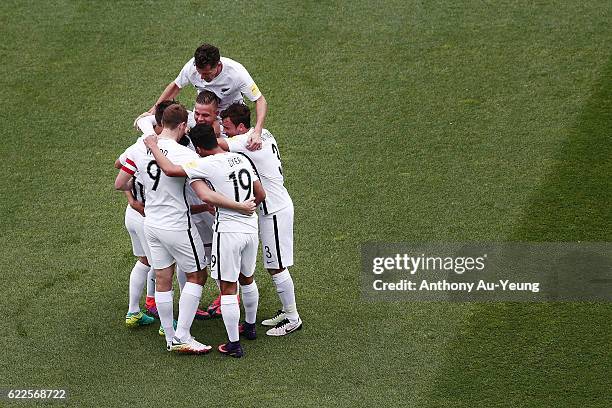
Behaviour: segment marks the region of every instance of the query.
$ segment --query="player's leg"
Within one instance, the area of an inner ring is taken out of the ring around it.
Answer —
[[[290,206],[274,214],[260,217],[260,232],[262,241],[264,262],[267,270],[271,275],[283,308],[274,317],[262,321],[263,325],[275,327],[267,331],[268,335],[276,336],[288,334],[301,328],[302,322],[297,310],[294,284],[288,267],[293,265],[293,206]]]
[[[175,261],[173,257],[164,244],[164,239],[167,239],[168,231],[145,226],[144,231],[147,242],[149,246],[151,257],[149,260],[155,270],[156,276],[156,282],[155,299],[157,309],[166,340],[168,347],[175,333],[174,324],[172,281],[174,273]]]
[[[125,225],[131,239],[133,252],[138,259],[131,271],[129,279],[129,299],[128,310],[125,320],[127,326],[132,327],[146,325],[153,323],[154,319],[141,312],[140,307],[140,300],[147,278],[150,267],[143,246],[147,243],[141,241],[141,237],[137,233],[137,229],[139,221],[134,217],[129,215],[126,209]]]
[[[247,339],[252,340],[256,339],[256,321],[259,296],[258,288],[253,276],[256,266],[257,251],[259,242],[257,234],[244,234],[247,242],[241,253],[241,263],[239,279],[240,287],[242,294],[242,300],[245,312],[245,322],[243,325],[243,333]]]
[[[150,267],[147,275],[146,292],[145,309],[148,314],[154,317],[159,317],[158,314],[155,302],[155,271],[153,267]],[[144,219],[140,217],[136,226],[135,224],[135,231],[145,255],[144,259],[140,260],[150,266],[149,258],[151,259],[150,249],[144,232]]]
[[[182,270],[187,271],[186,276],[186,282],[181,292],[179,303],[179,310],[177,327],[175,335],[172,340],[171,350],[176,352],[196,354],[203,354],[210,351],[211,347],[198,342],[191,335],[190,331],[200,300],[202,294],[203,284],[206,280],[205,275],[205,270],[206,260],[203,251],[203,245],[196,228],[192,228],[187,231],[176,232],[173,237],[172,253],[177,262],[178,267]]]
[[[239,236],[244,234],[230,233],[216,233],[213,238],[211,269],[211,276],[220,282],[221,297],[220,302],[221,313],[228,337],[228,342],[220,345],[218,349],[221,353],[235,357],[240,357],[244,354],[239,341],[239,327],[240,311],[237,296],[237,283],[240,265],[240,253],[243,243]]]

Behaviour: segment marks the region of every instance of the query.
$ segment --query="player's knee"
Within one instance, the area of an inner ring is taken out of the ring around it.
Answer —
[[[140,256],[142,257],[138,257],[139,262],[147,266],[151,266],[150,265],[146,256]]]
[[[239,276],[239,281],[240,285],[250,285],[253,281],[254,280],[253,276],[248,277],[241,274]]]
[[[220,284],[220,288],[222,296],[223,295],[233,295],[237,294],[237,284],[238,283],[234,282],[221,281]]]
[[[282,272],[285,269],[267,269],[267,271],[268,271],[270,275],[274,275]]]
[[[204,281],[205,273],[204,271],[196,271],[198,272],[187,273],[186,276],[186,281],[200,285],[203,285]]]

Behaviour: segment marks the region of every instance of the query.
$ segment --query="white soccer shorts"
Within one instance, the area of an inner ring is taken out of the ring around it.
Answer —
[[[293,229],[294,211],[293,204],[272,214],[264,215],[259,215],[259,232],[262,243],[262,250],[264,265],[265,269],[282,269],[293,265]]]
[[[196,272],[202,270],[206,267],[206,259],[204,254],[203,245],[197,229],[193,227],[189,230],[175,231],[156,228],[145,225],[144,230],[146,238],[150,248],[151,254],[150,262],[154,269],[162,269],[170,266],[176,262],[178,269],[187,273]]]
[[[219,232],[214,234],[213,239],[212,252],[210,265],[212,278],[218,280],[229,282],[238,282],[239,273],[247,277],[252,276],[255,270],[258,246],[258,237],[256,233],[245,233]]]
[[[145,257],[149,260],[151,255],[144,233],[144,218],[135,210],[128,206],[126,209],[125,218],[125,226],[130,236],[134,256],[139,257]]]

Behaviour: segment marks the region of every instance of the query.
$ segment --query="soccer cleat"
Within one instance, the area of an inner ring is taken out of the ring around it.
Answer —
[[[159,315],[156,306],[156,304],[153,297],[147,297],[145,305],[146,313],[151,316],[159,319]]]
[[[269,319],[264,320],[260,323],[264,326],[270,326],[274,327],[286,318],[286,313],[282,310],[278,310],[275,316]]]
[[[221,295],[219,295],[216,299],[211,302],[207,309],[207,311],[209,314],[210,318],[220,317],[221,316],[220,303]]]
[[[172,341],[167,347],[168,351],[186,354],[205,354],[211,351],[212,347],[208,345],[203,344],[199,342],[192,337],[188,340],[183,342],[175,337],[173,337]]]
[[[165,329],[164,331],[163,326],[160,325],[160,327],[158,331],[158,334],[161,336],[165,336]],[[177,325],[177,320],[173,320],[173,327],[176,331]]]
[[[296,322],[290,322],[287,318],[277,324],[274,328],[269,329],[266,334],[270,336],[284,336],[301,329],[302,327],[302,321],[300,317]]]
[[[246,322],[239,324],[239,332],[242,336],[243,334],[247,340],[255,340],[256,338],[256,324],[254,323],[250,324]]]
[[[206,311],[201,309],[197,309],[195,315],[195,319],[198,320],[207,320],[211,318],[211,315]]]
[[[208,306],[207,310],[210,316],[210,318],[217,318],[222,317],[221,305],[220,303],[221,295],[220,295]],[[240,302],[240,297],[238,294],[238,302]]]
[[[238,358],[242,357],[244,355],[244,351],[239,341],[234,342],[229,342],[218,346],[218,351],[225,355],[233,357]]]
[[[155,320],[154,318],[149,316],[145,314],[141,311],[137,312],[127,313],[125,318],[125,322],[126,326],[131,327],[135,327],[147,325],[152,324]]]

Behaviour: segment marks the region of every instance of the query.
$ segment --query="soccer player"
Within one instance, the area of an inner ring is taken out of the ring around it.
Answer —
[[[191,336],[190,330],[201,295],[206,273],[202,270],[206,260],[199,248],[204,247],[197,231],[191,224],[189,208],[184,196],[185,178],[172,178],[164,175],[152,155],[140,140],[126,151],[126,165],[122,167],[115,181],[115,189],[126,190],[131,188],[132,175],[137,171],[141,172],[147,194],[145,205],[145,235],[151,251],[151,263],[156,273],[156,290],[155,297],[159,315],[165,334],[168,351],[174,351],[184,353],[203,354],[210,351],[211,347],[201,343]],[[160,146],[166,155],[175,162],[182,163],[194,160],[197,156],[195,152],[177,143],[184,135],[187,124],[187,112],[184,107],[174,103],[164,111],[162,118],[163,129],[159,136]],[[211,204],[227,207],[250,214],[252,202],[238,203],[210,190],[200,181],[199,195]],[[178,322],[176,332],[173,326],[173,307],[172,280],[175,265],[187,273],[187,282],[180,296]]]
[[[264,326],[274,326],[266,332],[269,336],[284,336],[302,328],[302,321],[297,311],[293,280],[287,268],[293,265],[293,229],[294,209],[292,201],[285,187],[280,154],[277,141],[267,129],[262,130],[262,149],[255,151],[248,150],[247,145],[248,135],[254,131],[250,126],[250,111],[247,105],[236,103],[221,112],[222,124],[229,139],[218,139],[218,143],[223,149],[243,154],[250,159],[267,194],[266,198],[259,207],[259,226],[265,267],[271,275],[283,307],[273,318],[262,321]]]
[[[140,173],[136,172],[133,176],[133,188],[125,193],[128,203],[125,214],[125,225],[130,237],[134,254],[138,259],[130,274],[129,283],[129,304],[126,316],[126,326],[132,327],[150,324],[155,320],[140,312],[140,297],[146,281],[147,291],[145,307],[150,315],[158,317],[157,309],[154,301],[155,283],[155,273],[153,268],[149,265],[150,253],[144,234],[144,213],[145,191]],[[150,129],[155,134],[161,133],[161,118],[166,107],[171,105],[173,101],[162,101],[156,106],[154,118],[158,121],[155,126]],[[125,163],[125,152],[115,161],[115,168],[120,169]],[[163,333],[162,327],[159,332]]]
[[[197,228],[204,245],[204,251],[208,261],[210,258],[210,253],[212,245],[212,225],[214,222],[214,216],[208,211],[211,209],[198,198],[189,186],[186,190],[186,195],[189,203],[193,223]],[[192,127],[199,123],[208,123],[214,126],[218,135],[220,133],[220,127],[217,119],[218,113],[218,97],[213,93],[209,91],[203,91],[197,97],[194,112],[189,114],[188,127]],[[136,121],[136,127],[142,131],[144,135],[160,134],[161,129],[161,116],[159,113],[159,107],[170,103],[177,103],[173,101],[162,101],[156,105],[156,114],[142,117]],[[201,320],[211,318],[209,311],[198,308],[196,312],[195,318]],[[182,290],[186,282],[185,272],[178,270],[176,272],[180,290]],[[193,149],[188,136],[184,136],[178,143]],[[163,333],[162,329],[159,333]]]
[[[239,63],[229,58],[221,57],[218,47],[208,44],[203,44],[195,50],[194,57],[186,63],[175,80],[167,86],[153,107],[149,110],[149,114],[153,113],[155,106],[161,101],[175,98],[182,88],[190,84],[196,87],[198,93],[207,90],[214,92],[220,99],[219,109],[223,110],[234,102],[244,102],[243,95],[255,103],[257,120],[254,130],[249,137],[249,149],[255,150],[261,148],[261,134],[268,108],[266,100],[246,69]]]
[[[240,310],[237,297],[237,282],[240,282],[245,313],[245,331],[249,339],[255,339],[255,325],[259,294],[253,275],[255,268],[258,244],[257,233],[257,214],[246,216],[230,209],[218,208],[214,230],[211,267],[211,276],[220,282],[222,316],[228,336],[228,342],[220,345],[218,349],[221,353],[234,357],[241,357],[244,352],[239,340],[239,330]],[[207,125],[198,125],[191,130],[191,138],[199,155],[204,157],[182,165],[173,164],[171,157],[165,157],[157,146],[155,137],[147,137],[144,142],[150,149],[162,170],[168,176],[182,177],[187,176],[193,180],[205,179],[213,185],[214,190],[228,196],[233,196],[236,202],[241,202],[254,196],[257,204],[265,199],[266,194],[252,166],[245,156],[227,152],[219,147],[213,128]]]

